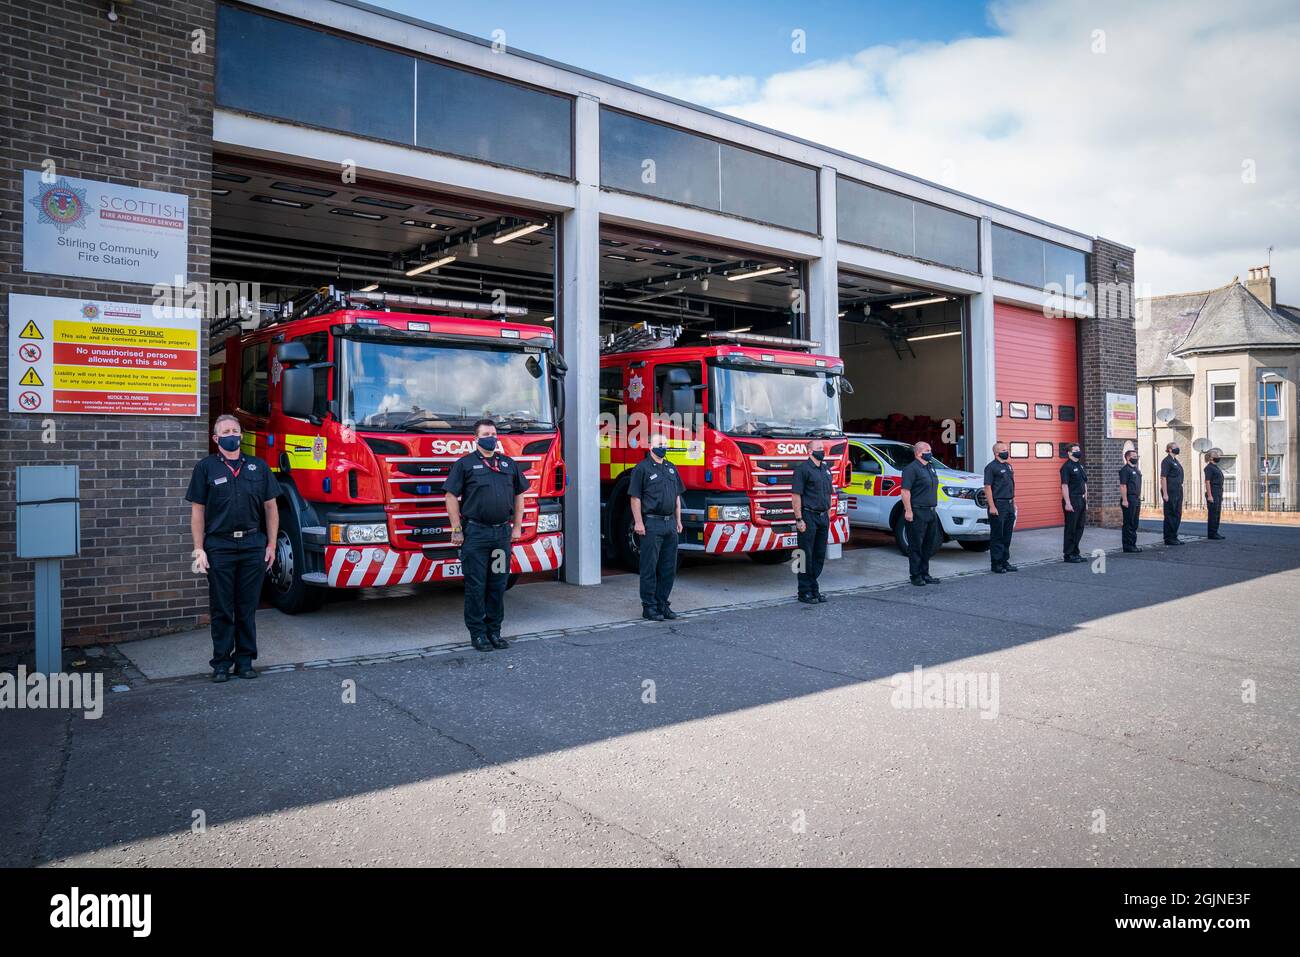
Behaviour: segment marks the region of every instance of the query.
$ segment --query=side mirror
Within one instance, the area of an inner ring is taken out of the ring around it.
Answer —
[[[854,393],[854,389],[851,382],[845,376],[839,376],[839,386],[841,394],[846,395],[850,395]]]
[[[309,366],[292,366],[281,370],[281,411],[288,417],[311,420],[314,416],[314,372]]]

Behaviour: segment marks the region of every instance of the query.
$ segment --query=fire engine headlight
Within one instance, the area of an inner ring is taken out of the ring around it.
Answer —
[[[388,542],[388,533],[386,524],[382,523],[375,524],[332,524],[329,528],[329,533],[330,542],[336,544],[361,544],[384,543]]]
[[[545,533],[558,531],[561,523],[561,514],[557,512],[555,513],[542,513],[538,515],[536,531],[539,533]]]
[[[751,516],[749,505],[710,505],[707,510],[707,517],[709,521],[724,521],[728,522],[741,521],[748,521]]]
[[[947,486],[943,486],[943,490],[948,497],[972,500],[976,498],[978,490],[974,488],[967,487]]]

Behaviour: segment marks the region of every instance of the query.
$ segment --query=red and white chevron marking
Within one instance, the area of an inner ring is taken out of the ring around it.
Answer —
[[[838,516],[830,522],[829,535],[828,539],[831,544],[842,544],[850,539],[851,532],[849,520],[847,516]]]
[[[735,523],[705,523],[704,537],[706,553],[725,554],[786,549],[795,548],[795,531],[777,531],[769,527],[755,525],[750,523],[739,522]],[[850,531],[847,516],[839,516],[830,523],[828,541],[833,544],[841,544],[849,539]]]
[[[355,588],[426,583],[463,578],[460,559],[450,550],[447,558],[428,558],[418,551],[401,551],[384,547],[349,548],[345,546],[331,546],[326,549],[328,587]],[[531,542],[515,544],[512,548],[511,572],[524,574],[558,569],[563,560],[563,534],[539,536]],[[354,562],[348,560],[348,552],[355,552],[360,558]]]

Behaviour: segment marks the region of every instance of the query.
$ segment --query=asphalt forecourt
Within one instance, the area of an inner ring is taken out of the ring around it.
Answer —
[[[307,615],[287,616],[270,607],[258,612],[259,669],[265,672],[458,653],[469,646],[462,615],[462,592],[458,588],[428,587],[417,589],[380,589],[331,603]],[[640,618],[636,575],[612,575],[600,585],[575,593],[571,586],[549,580],[522,582],[508,593],[504,634],[512,641],[547,638],[584,631],[628,626]],[[673,592],[673,607],[691,616],[795,601],[794,577],[785,564],[765,567],[741,557],[731,559],[685,558]],[[206,674],[212,643],[207,627],[189,632],[124,643],[108,650],[115,657],[124,656],[127,682]],[[846,548],[842,560],[828,562],[821,582],[828,594],[891,586],[908,580],[907,560],[893,547],[892,536],[857,533],[855,540],[878,546]],[[1061,530],[1041,529],[1017,535],[1012,549],[1016,563],[1059,562]],[[967,552],[950,542],[936,554],[933,565],[939,576],[982,575],[989,573],[988,554]],[[1084,551],[1118,549],[1117,533],[1104,529],[1088,529],[1084,541]],[[1159,542],[1159,535],[1144,529],[1142,543]]]

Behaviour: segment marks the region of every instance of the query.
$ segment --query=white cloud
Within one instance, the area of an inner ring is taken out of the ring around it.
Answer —
[[[1138,247],[1138,280],[1157,294],[1218,286],[1264,261],[1269,244],[1281,300],[1300,304],[1300,7],[1290,0],[1265,0],[1247,5],[1195,0],[1040,0],[997,4],[990,10],[1001,35],[935,44],[867,48],[851,57],[765,77],[683,77],[642,79],[649,86],[909,172],[1036,216]],[[1254,163],[1256,182],[1243,183],[1243,163]]]

